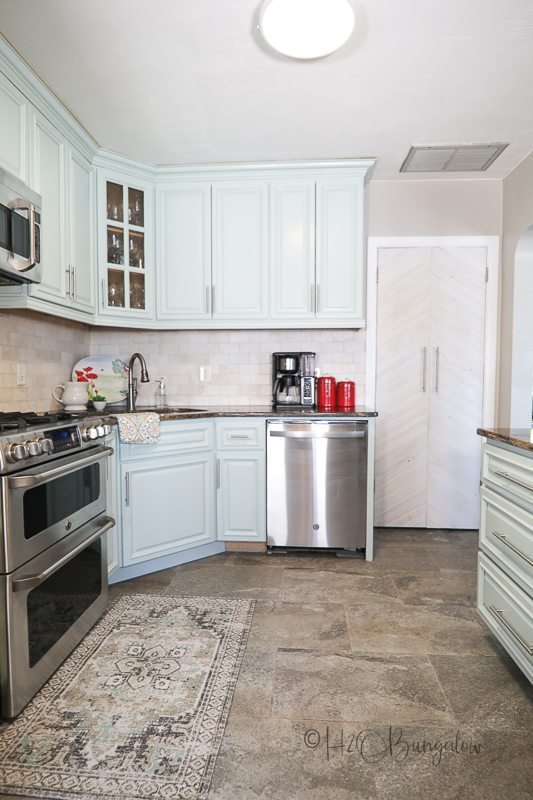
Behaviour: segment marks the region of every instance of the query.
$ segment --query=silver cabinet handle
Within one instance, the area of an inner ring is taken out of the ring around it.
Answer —
[[[72,274],[72,295],[71,299],[76,301],[77,297],[76,278],[76,268],[75,266],[71,266]]]
[[[515,553],[527,562],[531,566],[533,567],[533,560],[530,559],[512,544],[508,542],[504,534],[500,534],[493,530],[493,535]]]
[[[495,471],[494,475],[495,474],[504,478],[533,492],[533,486],[532,486],[517,479],[506,473],[498,471]]]
[[[130,505],[129,488],[129,472],[125,472],[125,504],[127,508]]]
[[[72,278],[71,267],[69,266],[65,271],[68,277],[67,293],[67,297],[71,300],[72,294]]]
[[[435,387],[434,391],[438,394],[439,388],[439,349],[437,346],[435,356]]]
[[[102,278],[101,284],[102,288],[102,307],[104,310],[107,306],[107,302],[106,285],[105,278]]]
[[[60,559],[53,565],[42,572],[38,574],[25,576],[19,579],[13,581],[13,591],[17,592],[26,590],[30,590],[37,587],[55,572],[78,554],[90,544],[95,541],[116,524],[116,521],[111,517],[107,516],[103,518],[104,524],[98,528],[99,529]]]
[[[214,284],[211,288],[211,299],[212,297],[211,306],[211,311],[214,315],[215,311],[215,287]]]
[[[315,312],[319,314],[320,308],[320,284],[316,284],[316,291]]]
[[[533,647],[527,645],[521,637],[510,625],[503,617],[503,612],[501,609],[497,609],[491,605],[490,609],[498,619],[512,635],[526,651],[530,656],[533,655]]]
[[[231,433],[230,438],[235,439],[245,439],[249,438],[249,435],[247,434],[232,434]]]
[[[294,431],[270,431],[269,435],[273,437],[308,439],[317,439],[326,438],[330,439],[351,438],[364,438],[366,434],[366,431],[327,432],[321,433]]]
[[[217,459],[217,489],[219,489],[221,484],[220,481],[221,474],[220,465],[220,459]]]
[[[206,287],[206,313],[209,314],[211,313],[210,306],[211,287],[208,285]]]
[[[83,458],[71,458],[62,462],[62,466],[43,470],[37,473],[8,477],[8,485],[10,489],[26,488],[34,486],[45,481],[59,477],[64,474],[71,473],[74,469],[87,466],[93,462],[97,461],[103,455],[109,456],[114,453],[113,447],[103,446],[91,451],[91,455]]]
[[[422,389],[423,393],[425,393],[427,388],[426,383],[427,358],[427,349],[425,346],[423,349],[423,384]]]

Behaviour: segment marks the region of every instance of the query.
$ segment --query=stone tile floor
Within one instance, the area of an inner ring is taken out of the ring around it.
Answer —
[[[375,560],[347,559],[328,553],[277,555],[227,553],[111,586],[110,592],[249,597],[257,600],[251,631],[226,730],[207,800],[478,800],[533,800],[533,687],[497,643],[475,612],[477,531],[376,529]]]
[[[338,558],[332,553],[274,555],[226,553],[113,586],[111,591],[256,598],[257,603],[248,643],[208,800],[428,800],[533,800],[533,687],[498,644],[475,612],[477,531],[376,529],[375,561]]]

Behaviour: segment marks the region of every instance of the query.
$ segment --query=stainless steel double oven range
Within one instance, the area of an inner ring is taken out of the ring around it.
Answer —
[[[101,441],[111,429],[100,420],[64,413],[41,416],[23,413],[0,416],[0,475],[1,509],[0,566],[0,688],[2,717],[13,717],[21,710],[79,642],[105,610],[108,597],[106,539],[103,535],[116,523],[106,512],[106,485],[107,457],[114,452]]]

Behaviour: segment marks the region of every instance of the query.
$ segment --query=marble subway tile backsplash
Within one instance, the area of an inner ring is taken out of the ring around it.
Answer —
[[[71,379],[73,365],[89,352],[90,341],[88,325],[30,311],[5,309],[0,312],[0,411],[44,411],[60,407],[52,397],[53,386]],[[26,386],[17,386],[17,365],[21,363],[26,365]]]
[[[88,355],[116,355],[127,362],[133,352],[141,352],[146,358],[151,380],[149,384],[139,384],[139,404],[155,404],[156,378],[165,377],[169,405],[264,405],[270,403],[271,379],[271,353],[278,351],[315,351],[321,374],[354,381],[356,385],[356,404],[365,404],[365,331],[348,329],[336,330],[225,330],[211,331],[189,330],[145,330],[97,327],[31,311],[5,309],[0,312],[0,411],[44,411],[59,407],[51,393],[55,385],[70,380],[74,363]],[[17,366],[20,362],[26,365],[26,386],[17,386]],[[211,383],[200,383],[200,365],[211,366]]]
[[[163,376],[166,382],[168,403],[172,405],[264,405],[270,403],[271,381],[271,353],[279,351],[314,351],[317,355],[317,363],[322,375],[332,375],[338,380],[353,380],[356,385],[356,404],[365,404],[366,334],[365,330],[317,330],[159,331],[144,331],[129,329],[112,329],[99,327],[90,330],[90,351],[92,355],[113,355],[127,361],[133,352],[140,351],[146,359],[151,379],[149,384],[139,384],[139,404],[153,404],[157,387],[155,380]],[[200,365],[211,366],[211,383],[200,383]]]

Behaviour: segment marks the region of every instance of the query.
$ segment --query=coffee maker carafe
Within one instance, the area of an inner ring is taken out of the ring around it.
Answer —
[[[315,353],[273,353],[273,406],[309,407],[313,407],[315,403]]]

